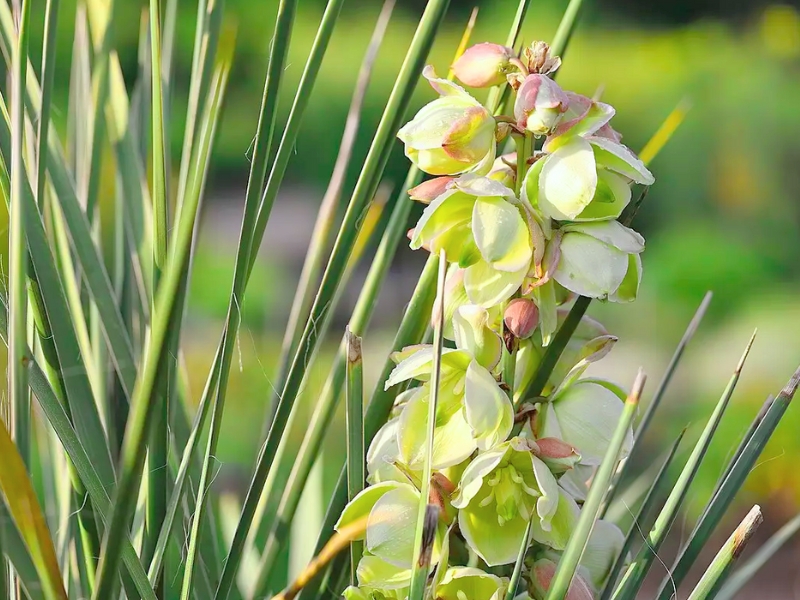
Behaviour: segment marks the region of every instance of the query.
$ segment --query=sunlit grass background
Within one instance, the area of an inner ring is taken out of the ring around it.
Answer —
[[[732,5],[706,12],[702,4],[654,2],[645,15],[622,2],[589,1],[559,78],[563,86],[590,95],[597,90],[620,111],[614,123],[628,145],[637,151],[677,103],[684,99],[692,105],[687,119],[652,165],[657,180],[636,223],[648,241],[643,291],[634,306],[594,306],[592,310],[622,341],[596,372],[629,382],[640,364],[651,374],[660,374],[691,315],[707,289],[715,292],[710,312],[677,375],[663,418],[654,431],[664,441],[708,413],[753,327],[760,331],[728,415],[692,493],[702,500],[709,493],[733,445],[768,392],[780,387],[800,355],[800,114],[800,14],[790,5]],[[218,457],[221,467],[214,486],[219,494],[244,487],[262,432],[283,329],[318,204],[332,169],[359,65],[381,3],[373,0],[348,1],[312,97],[247,295]],[[199,396],[226,311],[248,166],[248,147],[254,133],[275,6],[274,0],[227,0],[225,25],[237,29],[236,58],[216,151],[192,282],[185,347],[194,398]],[[796,433],[800,420],[796,410],[789,412],[737,500],[743,504],[769,503],[766,529],[774,529],[800,506],[800,438]],[[364,155],[418,18],[421,3],[401,0],[381,49],[366,104],[356,154]],[[365,340],[367,374],[372,384],[382,357],[425,256],[405,250],[399,253],[372,328]],[[282,108],[284,119],[324,4],[301,1],[287,66]],[[317,532],[313,516],[320,516],[344,455],[344,437],[333,431],[315,476],[320,494],[303,500],[310,532]],[[193,3],[180,3],[174,85],[177,117],[184,114],[194,26]],[[503,39],[516,0],[483,1],[473,41]],[[433,64],[444,73],[473,3],[456,1],[433,51]],[[60,20],[56,107],[65,108],[75,2],[65,2]],[[524,41],[551,38],[566,2],[541,0],[523,33]],[[138,27],[118,27],[117,47],[131,84],[136,71]],[[129,0],[118,3],[119,23],[139,22],[145,3]],[[346,295],[325,357],[330,359],[356,295]],[[399,183],[407,167],[399,143],[386,172]],[[0,214],[0,247],[7,247],[7,214]],[[319,386],[327,372],[327,360],[314,363]],[[183,124],[177,123],[171,145],[177,157]],[[30,44],[37,64],[41,32],[35,31]],[[286,558],[302,564],[308,550],[299,548]],[[429,90],[420,85],[415,107],[432,97]],[[298,439],[305,428],[302,417],[294,426]],[[113,194],[101,194],[101,203],[113,204]],[[114,175],[109,154],[106,186]],[[316,397],[313,385],[304,391],[306,400]],[[357,174],[356,169],[347,178],[351,187]],[[67,120],[63,110],[55,120]]]

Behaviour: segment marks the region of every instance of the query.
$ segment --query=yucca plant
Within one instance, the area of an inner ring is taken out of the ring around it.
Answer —
[[[389,0],[380,15],[362,66],[334,174],[323,200],[286,331],[265,438],[234,525],[226,527],[227,507],[214,495],[215,458],[247,285],[343,0],[328,0],[281,135],[275,116],[298,0],[280,0],[270,48],[225,324],[200,399],[190,398],[181,340],[199,218],[233,56],[232,34],[222,26],[223,2],[199,0],[181,158],[173,164],[167,142],[175,126],[172,78],[177,0],[151,0],[141,35],[139,71],[131,94],[125,86],[113,35],[118,23],[113,0],[85,0],[76,10],[66,136],[52,124],[58,0],[0,1],[0,40],[10,77],[2,96],[0,184],[9,214],[8,278],[0,325],[8,350],[8,392],[0,405],[0,594],[3,598],[184,599],[295,597],[491,599],[633,599],[640,591],[680,509],[736,385],[750,344],[708,422],[681,466],[678,439],[656,473],[636,471],[645,433],[711,297],[703,301],[643,415],[637,416],[645,379],[641,373],[630,391],[583,373],[610,350],[617,339],[585,314],[592,300],[630,302],[638,291],[644,240],[629,227],[654,178],[647,167],[686,112],[679,106],[636,158],[609,123],[614,109],[600,100],[561,90],[555,80],[582,3],[571,0],[554,40],[520,46],[529,1],[521,0],[505,41],[469,46],[475,11],[443,79],[425,62],[447,10],[448,0],[428,0],[349,198],[343,191],[369,75],[393,8]],[[660,589],[646,594],[664,600],[674,595],[714,532],[786,410],[800,380],[798,373],[753,421]],[[285,590],[279,590],[290,526],[340,399],[346,400],[347,459],[319,534],[315,558]],[[411,246],[430,252],[371,397],[366,398],[363,370],[376,364],[360,352],[383,280],[408,228],[413,201],[427,204],[411,235]],[[301,445],[286,434],[352,269],[371,239],[378,244],[365,282]],[[734,564],[761,517],[757,506],[717,553],[689,597],[731,597],[799,527],[796,518],[738,570]],[[413,164],[385,219],[379,219],[378,191],[397,135]],[[407,122],[412,94],[422,74],[440,96]],[[27,47],[33,19],[44,17],[42,52]],[[113,186],[100,185],[105,148],[113,152]],[[636,511],[635,522],[623,532],[620,506]],[[481,102],[456,82],[489,92]]]

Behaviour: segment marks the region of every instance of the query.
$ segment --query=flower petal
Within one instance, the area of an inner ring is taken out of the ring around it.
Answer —
[[[539,207],[546,216],[559,220],[572,220],[582,212],[594,197],[597,185],[597,172],[595,160],[591,145],[581,138],[574,138],[559,148],[552,154],[545,158],[539,178]]]
[[[655,178],[640,159],[627,147],[604,137],[591,137],[586,139],[591,143],[598,163],[611,170],[615,171],[640,184],[651,185],[655,182]]]
[[[571,231],[563,236],[561,244],[561,257],[553,277],[561,285],[574,293],[595,298],[606,298],[618,289],[624,278],[628,268],[628,257],[624,252],[609,246],[588,235]]]
[[[609,300],[613,302],[631,302],[635,300],[637,296],[642,276],[642,268],[641,255],[632,253],[629,257],[629,263],[627,272],[623,281],[614,293],[609,296]]]
[[[419,492],[410,485],[403,485],[384,493],[375,503],[369,515],[366,531],[366,547],[369,552],[379,557],[391,565],[403,568],[411,568],[413,561],[415,538],[415,526],[419,500]]]
[[[498,466],[504,458],[508,450],[508,445],[503,446],[481,453],[469,464],[462,475],[456,495],[452,502],[453,508],[462,509],[467,506],[470,502],[478,493],[483,483],[483,478]]]
[[[334,527],[337,531],[346,526],[360,519],[369,515],[375,504],[383,495],[402,486],[411,487],[406,484],[390,481],[369,486],[356,495],[347,505],[343,511]],[[355,539],[364,539],[363,535]]]
[[[645,242],[643,237],[635,231],[623,225],[617,221],[609,221],[590,223],[577,223],[569,224],[561,229],[565,232],[577,232],[589,235],[606,244],[626,253],[639,253],[643,251],[645,246]]]
[[[621,176],[605,169],[598,169],[598,180],[596,192],[591,202],[574,220],[579,221],[594,221],[615,219],[619,217],[625,207],[629,204],[631,197],[631,190],[627,180]]]
[[[517,208],[500,197],[477,198],[473,206],[472,227],[475,242],[484,260],[497,269],[514,273],[530,264],[532,254],[530,235],[525,221]]]
[[[466,269],[464,279],[465,289],[470,302],[488,308],[495,306],[508,299],[520,288],[528,270],[527,266],[515,273],[497,270],[484,261],[480,260]]]
[[[513,408],[507,395],[500,389],[498,384],[487,370],[474,361],[467,368],[465,383],[464,402],[466,418],[479,449],[486,450],[495,446],[506,440],[513,427]]]
[[[578,505],[571,496],[559,487],[558,492],[558,506],[549,522],[550,528],[546,531],[538,520],[534,520],[533,527],[533,539],[556,550],[564,550],[577,522],[580,512]]]
[[[464,304],[455,311],[452,318],[453,333],[457,348],[469,351],[472,355],[481,365],[490,370],[496,366],[500,359],[502,351],[502,341],[499,335],[489,327],[489,313],[485,308],[471,304]]]
[[[376,556],[366,555],[361,558],[358,565],[356,573],[359,585],[364,587],[388,589],[392,590],[405,588],[410,585],[411,575],[412,571],[389,563]]]

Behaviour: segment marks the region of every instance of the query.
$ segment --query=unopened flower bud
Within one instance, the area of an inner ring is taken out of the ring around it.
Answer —
[[[524,339],[530,337],[538,325],[539,317],[539,313],[538,308],[532,300],[524,298],[517,298],[510,301],[504,313],[504,320],[506,327],[515,337]]]
[[[573,446],[557,438],[550,437],[548,438],[540,438],[536,440],[537,449],[533,452],[556,474],[565,472],[574,467],[581,459],[580,455]]]
[[[409,197],[413,200],[420,202],[424,204],[429,204],[448,189],[448,185],[456,178],[449,176],[441,176],[426,181],[408,190]]]
[[[546,596],[556,572],[556,564],[548,559],[540,559],[535,562],[531,570],[530,593],[535,600],[543,600]],[[594,595],[586,582],[580,575],[576,573],[573,578],[564,600],[594,600]]]
[[[506,75],[515,68],[509,61],[514,57],[514,52],[511,48],[488,42],[474,45],[466,50],[455,62],[452,66],[453,72],[457,78],[467,86],[478,88],[483,88],[501,84],[506,81]]]
[[[536,135],[548,135],[557,125],[568,107],[569,101],[567,96],[559,86],[547,76],[538,74],[531,74],[524,80],[517,93],[514,111],[518,126]]]

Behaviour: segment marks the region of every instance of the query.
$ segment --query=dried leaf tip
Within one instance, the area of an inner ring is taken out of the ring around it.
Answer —
[[[640,367],[630,393],[626,401],[626,404],[638,404],[641,398],[641,396],[646,380],[646,375],[641,367]]]
[[[350,363],[356,363],[361,361],[362,357],[362,338],[353,333],[348,326],[345,333],[345,337],[347,348],[347,358]]]
[[[746,360],[752,347],[758,331],[756,327],[738,363],[735,371],[735,375],[740,375]]]
[[[779,394],[779,396],[791,400],[799,387],[800,387],[800,367],[798,367],[789,381]]]
[[[432,554],[437,528],[440,508],[434,504],[427,504],[422,534],[422,544],[419,555],[418,566],[421,568],[426,568],[430,566]]]
[[[736,559],[740,556],[752,535],[763,521],[763,515],[759,505],[754,505],[741,523],[737,528],[733,535],[733,544],[731,552],[732,559]]]

